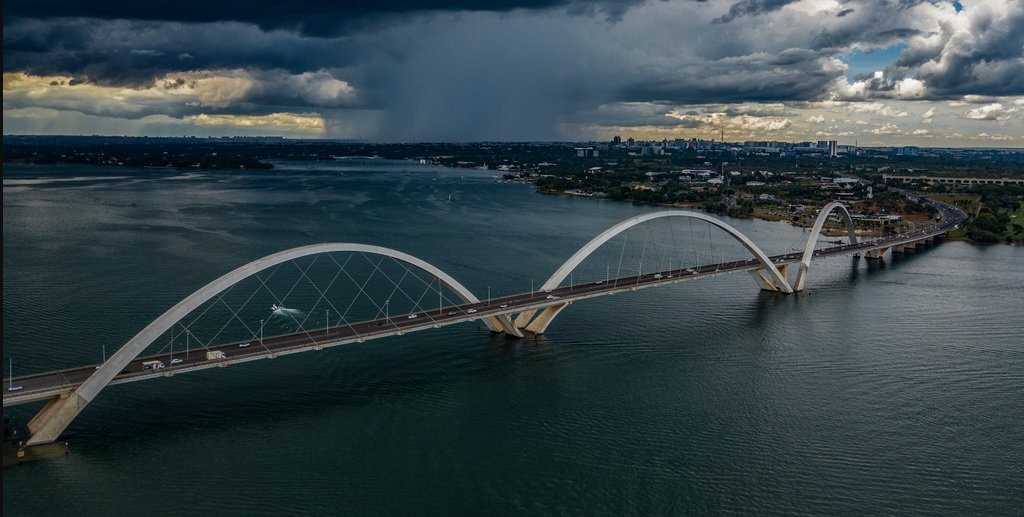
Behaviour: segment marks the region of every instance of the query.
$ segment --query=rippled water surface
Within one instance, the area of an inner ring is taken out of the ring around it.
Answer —
[[[594,515],[716,513],[769,514],[1021,514],[1024,492],[1024,248],[948,242],[879,263],[845,257],[814,263],[807,292],[789,297],[759,292],[748,274],[736,274],[588,300],[570,305],[542,337],[516,341],[493,335],[470,323],[349,346],[108,388],[72,423],[69,456],[4,468],[5,515],[104,515],[150,511],[171,514],[357,514],[552,513]],[[658,208],[538,195],[527,186],[497,182],[492,172],[440,169],[397,162],[359,161],[333,164],[283,164],[273,171],[220,173],[5,166],[3,202],[3,366],[13,359],[15,375],[95,363],[176,302],[218,275],[251,260],[289,247],[329,241],[375,244],[405,251],[440,267],[478,294],[526,292],[593,236],[623,218]],[[805,233],[782,223],[728,220],[771,254],[801,246]],[[708,244],[690,243],[708,256],[725,253],[730,239],[709,233]],[[5,409],[5,417],[25,422],[35,407]]]

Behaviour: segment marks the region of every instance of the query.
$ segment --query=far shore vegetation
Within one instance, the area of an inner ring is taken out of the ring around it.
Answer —
[[[36,165],[67,164],[109,167],[142,167],[151,169],[246,170],[273,168],[275,160],[325,161],[354,156],[410,160],[425,164],[494,171],[503,180],[534,184],[539,193],[583,197],[703,210],[734,217],[754,217],[805,226],[812,224],[818,208],[830,201],[840,200],[858,214],[885,222],[875,229],[880,233],[896,233],[930,221],[937,211],[914,196],[927,196],[962,208],[971,218],[950,237],[980,242],[1024,242],[1024,184],[949,185],[922,180],[893,180],[892,175],[956,178],[1024,179],[1024,150],[990,149],[868,148],[838,146],[838,152],[807,142],[774,154],[762,152],[751,146],[693,139],[655,142],[518,142],[380,144],[321,140],[292,140],[273,137],[197,138],[4,136],[4,162]],[[903,191],[918,193],[908,197]]]

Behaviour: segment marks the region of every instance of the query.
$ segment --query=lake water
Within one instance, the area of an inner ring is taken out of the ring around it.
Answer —
[[[1024,248],[946,242],[878,263],[846,257],[814,262],[806,293],[789,296],[759,292],[749,275],[736,274],[583,301],[568,306],[543,336],[515,341],[470,323],[288,357],[107,388],[70,426],[70,455],[3,468],[4,515],[217,514],[790,514],[1022,514],[1024,493]],[[3,201],[3,359],[18,375],[95,363],[172,305],[214,278],[249,261],[291,247],[322,242],[355,242],[389,247],[420,257],[452,275],[480,297],[526,291],[539,284],[581,245],[617,221],[658,207],[539,195],[528,186],[497,181],[493,171],[457,170],[378,160],[280,164],[274,171],[194,172],[5,165]],[[806,233],[783,223],[725,219],[771,254],[801,246]],[[610,244],[605,257],[580,270],[581,282],[604,276],[618,256],[655,262],[657,235],[636,230],[630,243]],[[694,264],[732,254],[730,238],[698,227],[677,248],[692,251]],[[24,423],[38,408],[23,406],[5,409],[4,416]]]

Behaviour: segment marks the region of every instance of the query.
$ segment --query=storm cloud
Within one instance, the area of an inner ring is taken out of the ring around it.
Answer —
[[[38,19],[67,18],[82,18],[112,20],[119,19],[147,21],[165,21],[185,23],[237,22],[254,25],[263,30],[284,29],[315,37],[332,37],[380,22],[387,23],[408,15],[444,12],[471,12],[475,11],[506,12],[521,10],[548,10],[559,9],[571,14],[604,15],[611,19],[617,19],[633,6],[641,4],[646,0],[492,0],[484,1],[462,0],[305,0],[284,5],[279,1],[261,0],[180,0],[162,3],[158,6],[133,0],[115,0],[95,2],[68,0],[9,0],[4,2],[4,18],[19,17]]]
[[[136,120],[215,121],[229,125],[233,117],[271,117],[274,124],[294,123],[323,132],[316,136],[388,140],[524,140],[581,138],[632,127],[661,132],[701,129],[716,124],[740,131],[802,131],[831,119],[819,111],[830,102],[917,102],[926,111],[979,123],[1016,124],[1017,110],[996,117],[962,116],[936,104],[951,101],[1017,106],[1015,96],[1024,95],[1024,6],[1020,0],[981,0],[959,11],[952,3],[915,1],[708,0],[636,1],[533,0],[397,2],[302,2],[294,6],[268,2],[175,2],[155,8],[142,2],[12,1],[4,3],[4,125],[66,114]],[[874,74],[850,77],[847,55],[902,45],[900,56]],[[874,129],[892,129],[882,113],[869,113]]]

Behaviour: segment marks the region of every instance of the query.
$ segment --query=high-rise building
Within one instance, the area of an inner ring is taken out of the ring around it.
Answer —
[[[614,136],[612,141],[615,146],[620,145],[622,141],[621,136],[617,135],[615,136]]]

